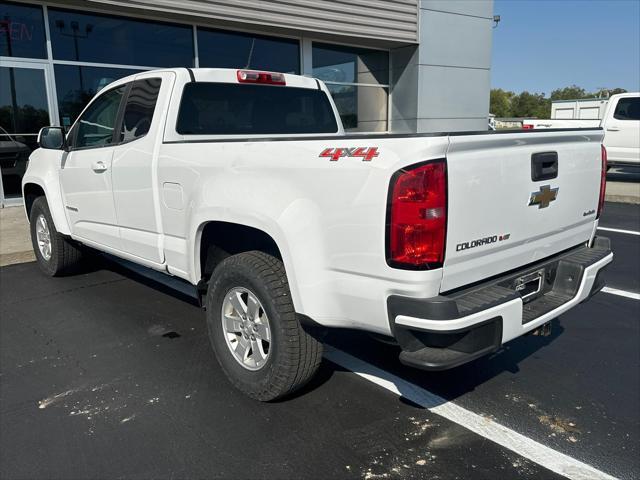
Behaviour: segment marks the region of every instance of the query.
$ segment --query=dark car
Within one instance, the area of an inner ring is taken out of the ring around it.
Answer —
[[[0,167],[2,174],[3,182],[15,182],[19,184],[26,170],[31,149],[27,145],[16,140],[0,126]]]

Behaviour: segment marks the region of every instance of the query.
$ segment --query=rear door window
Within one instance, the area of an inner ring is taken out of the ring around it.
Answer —
[[[187,84],[184,89],[177,121],[176,130],[179,134],[188,135],[260,135],[293,134],[337,133],[338,127],[330,102],[326,94],[319,89],[223,83],[197,82]]]
[[[620,98],[616,107],[614,114],[614,118],[618,120],[640,120],[640,97],[631,97],[627,98]]]
[[[161,78],[149,78],[134,81],[128,96],[125,108],[120,135],[120,142],[128,142],[142,137],[146,135],[150,128],[161,85]]]

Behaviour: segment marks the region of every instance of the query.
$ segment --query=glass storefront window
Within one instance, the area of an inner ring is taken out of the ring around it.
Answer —
[[[47,96],[45,83],[44,70],[27,68],[0,67],[0,84],[4,86],[0,90],[0,126],[10,134],[31,133],[37,133],[40,128],[49,124],[49,116]]]
[[[41,6],[31,5],[21,5],[5,2],[0,2],[0,56],[39,58],[47,58],[46,50],[43,11]]]
[[[95,67],[90,67],[66,65],[55,65],[55,72],[58,107],[60,118],[60,126],[70,127],[83,109],[95,94],[110,83],[120,78],[140,72],[139,70]]]
[[[0,71],[0,169],[2,180],[2,188],[5,198],[20,197],[21,193],[20,188],[21,180],[26,170],[29,155],[37,146],[37,134],[42,127],[50,124],[49,110],[46,90],[45,71],[41,68],[22,68],[1,66]]]
[[[376,84],[381,85],[389,85],[389,55],[387,51],[374,50],[352,47],[314,43],[312,48],[313,64],[313,76],[327,82]]]
[[[106,15],[86,14],[73,11],[50,8],[48,11],[49,25],[54,59],[61,60],[162,67],[193,66],[194,55],[192,27],[169,24]]]
[[[387,51],[363,49],[363,48],[314,43],[312,47],[312,54],[313,76],[325,81],[335,103],[346,131],[374,132],[387,131],[388,127],[389,55]]]
[[[198,50],[200,67],[227,68],[247,68],[296,74],[300,74],[300,53],[298,40],[278,38],[217,30],[198,28]]]
[[[326,84],[335,103],[346,131],[373,132],[382,132],[387,130],[387,107],[388,89],[383,87],[331,84]]]

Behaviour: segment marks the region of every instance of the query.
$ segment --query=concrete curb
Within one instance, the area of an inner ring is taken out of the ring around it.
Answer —
[[[620,203],[633,204],[640,204],[640,197],[629,195],[605,195],[605,201],[608,202]]]
[[[35,261],[35,257],[34,253],[31,249],[30,251],[18,252],[12,253],[0,254],[0,267],[21,263]]]
[[[605,196],[605,201],[620,203],[635,204],[640,204],[640,182],[636,181],[615,181],[607,180]]]

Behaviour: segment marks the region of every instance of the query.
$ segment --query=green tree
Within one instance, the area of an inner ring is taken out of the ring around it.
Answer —
[[[594,95],[586,92],[584,89],[575,85],[558,89],[552,91],[550,97],[551,100],[570,100],[586,98],[592,98]]]
[[[548,118],[550,115],[550,100],[546,98],[544,94],[536,93],[532,93],[525,91],[514,96],[511,102],[511,111],[513,116],[518,117],[527,117]]]
[[[508,117],[512,116],[511,111],[511,100],[515,95],[513,92],[500,89],[492,89],[490,92],[490,113],[494,114],[497,117]]]
[[[627,90],[622,88],[613,88],[615,89],[610,89],[608,90],[609,96],[615,95],[616,94],[627,93]]]

